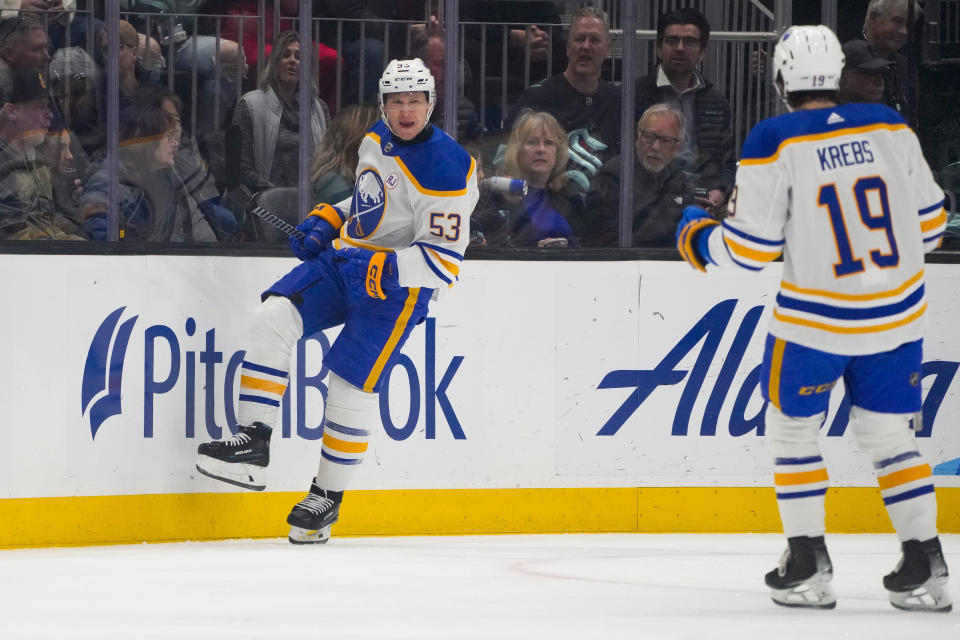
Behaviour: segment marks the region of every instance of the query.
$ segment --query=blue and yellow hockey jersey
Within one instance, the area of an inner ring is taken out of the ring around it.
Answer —
[[[450,286],[457,280],[464,251],[468,244],[470,216],[479,197],[475,163],[469,154],[445,132],[435,127],[428,140],[406,144],[395,141],[384,123],[379,120],[366,135],[360,146],[356,183],[352,197],[335,205],[345,220],[334,246],[337,250],[356,245],[374,250],[391,250],[397,254],[399,282],[402,286],[436,288]]]

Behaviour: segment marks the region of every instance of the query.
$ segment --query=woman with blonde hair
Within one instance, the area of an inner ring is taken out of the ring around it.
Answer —
[[[359,146],[367,132],[380,117],[376,106],[356,104],[345,107],[331,122],[329,129],[315,152],[311,169],[314,203],[337,203],[351,195],[356,178]]]
[[[522,195],[492,194],[473,219],[491,245],[506,243],[513,246],[544,247],[565,247],[576,244],[574,227],[583,217],[585,208],[582,196],[568,188],[568,179],[565,172],[569,156],[567,135],[554,116],[546,112],[526,111],[518,118],[510,135],[505,152],[502,175],[526,181],[526,193]]]

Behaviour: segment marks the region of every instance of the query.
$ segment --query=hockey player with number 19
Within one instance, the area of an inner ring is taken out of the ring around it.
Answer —
[[[293,253],[304,261],[266,291],[256,313],[241,373],[238,418],[241,427],[235,438],[199,445],[197,467],[203,474],[247,489],[264,490],[271,432],[287,385],[292,348],[302,336],[342,324],[343,328],[323,360],[329,375],[320,463],[307,496],[293,508],[287,519],[291,543],[323,543],[329,539],[331,525],[337,521],[344,489],[362,461],[372,433],[380,427],[379,393],[381,379],[414,327],[425,319],[435,290],[449,287],[457,280],[464,251],[469,241],[469,218],[479,197],[475,162],[458,143],[428,122],[436,100],[434,80],[420,59],[390,61],[379,82],[382,121],[375,124],[362,140],[353,195],[341,203],[318,205],[297,228],[306,236],[289,240]]]
[[[708,265],[757,271],[783,253],[783,274],[761,366],[761,388],[768,403],[764,422],[774,453],[774,480],[779,510],[788,545],[779,567],[765,576],[775,603],[792,607],[833,608],[837,601],[830,583],[833,569],[824,541],[827,470],[818,445],[818,431],[826,416],[831,388],[843,377],[851,402],[849,424],[861,447],[870,453],[884,503],[901,543],[902,561],[882,580],[893,606],[905,610],[947,612],[953,607],[946,585],[948,574],[936,527],[937,506],[930,467],[919,450],[910,425],[917,426],[921,404],[922,340],[925,320],[924,253],[937,248],[945,226],[944,196],[923,157],[916,136],[896,112],[881,104],[837,104],[837,88],[845,60],[837,37],[825,26],[790,27],[777,43],[772,61],[776,87],[791,112],[759,123],[745,141],[727,218],[720,225],[701,209],[688,206],[677,230],[678,249],[686,261],[703,272]]]

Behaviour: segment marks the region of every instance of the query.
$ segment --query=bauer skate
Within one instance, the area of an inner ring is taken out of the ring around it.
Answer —
[[[196,464],[197,471],[207,476],[240,487],[257,491],[264,490],[266,483],[266,468],[269,462],[269,445],[271,429],[260,423],[256,423],[252,426],[242,426],[234,437],[228,440],[205,443],[200,444],[198,448],[199,457]]]
[[[325,491],[312,482],[308,495],[294,507],[286,520],[292,526],[288,538],[292,544],[323,544],[329,540],[331,527],[338,519],[340,505],[344,491]]]
[[[884,577],[883,584],[888,591],[891,604],[896,608],[909,611],[950,612],[952,608],[952,602],[946,586],[948,574],[939,539],[935,537],[925,541],[909,540],[902,543],[902,556],[895,570]]]
[[[822,536],[816,537],[797,536],[788,539],[788,547],[781,559],[779,567],[767,573],[764,580],[771,589],[771,598],[777,604],[789,607],[831,609],[836,606],[836,598],[830,582],[833,576],[831,562]]]

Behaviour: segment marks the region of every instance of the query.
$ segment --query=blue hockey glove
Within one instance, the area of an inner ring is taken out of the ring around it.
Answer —
[[[386,299],[386,291],[399,290],[397,258],[395,253],[379,251],[375,252],[364,248],[349,248],[338,252],[338,257],[346,258],[347,262],[341,268],[341,274],[346,278],[362,282],[364,290],[371,298]]]
[[[301,238],[290,236],[289,243],[291,250],[296,257],[303,261],[314,258],[327,248],[332,240],[338,236],[342,220],[338,210],[327,204],[318,204],[305,219],[295,228],[305,235]]]
[[[711,217],[707,211],[700,207],[691,205],[684,208],[682,217],[678,224],[676,234],[677,248],[682,258],[697,270],[705,273],[707,264],[717,264],[712,259],[709,253],[708,239],[713,230],[719,223]]]

